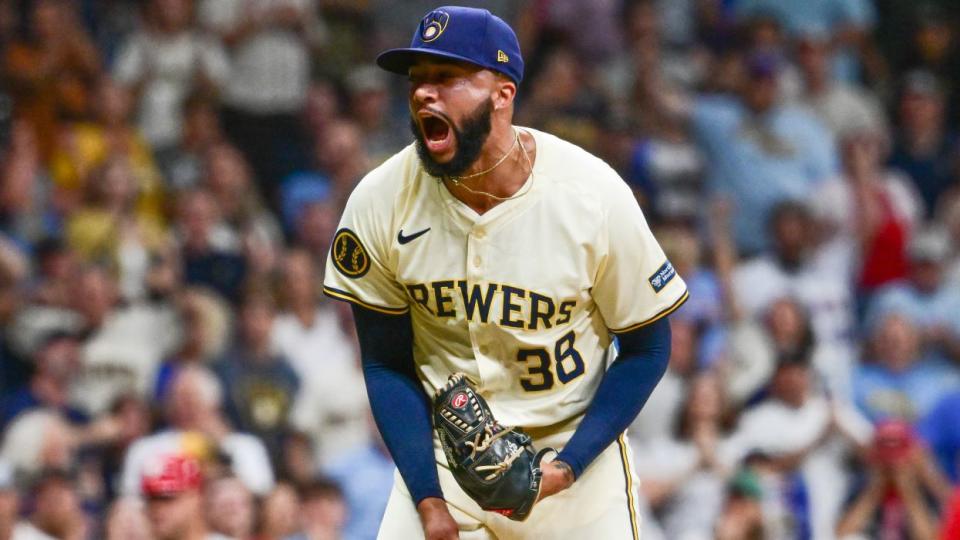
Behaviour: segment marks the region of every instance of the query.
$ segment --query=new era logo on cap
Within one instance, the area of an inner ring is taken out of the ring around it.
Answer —
[[[523,77],[523,61],[515,33],[506,22],[484,9],[455,6],[444,6],[430,11],[422,18],[409,47],[387,50],[377,58],[378,65],[391,72],[407,75],[409,69],[422,56],[466,62],[501,73],[519,85]]]

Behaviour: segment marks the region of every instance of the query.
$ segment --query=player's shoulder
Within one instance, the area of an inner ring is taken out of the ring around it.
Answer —
[[[349,198],[348,206],[367,208],[377,208],[382,209],[393,204],[401,193],[408,189],[416,180],[420,172],[415,146],[411,144],[401,150],[373,169],[362,178],[355,187]]]
[[[589,200],[612,201],[624,196],[632,196],[628,185],[608,163],[579,146],[549,133],[528,128],[523,128],[533,134],[538,144],[537,155],[538,162],[535,166],[535,171],[539,171],[550,179],[551,184],[575,195]]]

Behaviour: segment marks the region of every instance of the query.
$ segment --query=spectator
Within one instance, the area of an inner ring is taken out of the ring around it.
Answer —
[[[250,491],[261,496],[268,493],[274,482],[269,459],[262,442],[252,435],[231,430],[220,412],[219,405],[222,399],[222,391],[216,378],[203,367],[188,366],[181,369],[172,383],[164,411],[168,428],[136,441],[127,452],[121,483],[121,492],[127,495],[140,495],[138,480],[151,456],[167,453],[181,453],[188,452],[211,463],[215,462],[221,455],[228,458],[228,470],[242,480]]]
[[[895,60],[899,60],[897,68],[899,73],[917,69],[928,71],[936,76],[946,84],[947,103],[952,104],[952,121],[956,124],[957,114],[956,105],[960,90],[957,74],[960,69],[960,41],[956,30],[957,16],[956,9],[949,9],[949,3],[924,2],[916,5],[910,5],[912,24],[909,29],[912,34],[909,42],[906,46],[892,52]]]
[[[281,231],[274,218],[264,205],[253,186],[250,170],[244,158],[236,148],[226,144],[220,144],[210,148],[205,157],[205,175],[203,183],[215,199],[222,219],[238,238],[250,264],[249,269],[253,273],[249,279],[253,282],[266,277],[277,261],[277,250],[281,237]]]
[[[578,57],[593,64],[603,64],[624,44],[618,23],[621,12],[622,2],[603,0],[588,4],[571,0],[556,0],[542,5],[530,4],[525,7],[530,12],[525,20],[533,19],[527,29],[536,31],[525,35],[521,33],[522,51],[534,51],[536,42],[529,42],[534,38],[539,38],[549,43],[551,36],[564,36],[570,43],[572,50]],[[580,31],[584,27],[592,28],[596,31],[587,33]]]
[[[723,511],[715,527],[715,540],[759,540],[770,537],[765,534],[762,503],[763,495],[760,480],[754,472],[746,469],[737,474],[730,483],[723,504]]]
[[[0,191],[0,232],[14,242],[18,250],[24,250],[48,235],[56,233],[60,227],[63,208],[59,207],[46,176],[34,131],[24,120],[10,122],[6,149],[0,140],[0,177],[2,184]],[[0,109],[4,106],[0,97]]]
[[[696,377],[691,384],[686,401],[676,420],[674,432],[668,437],[660,437],[644,440],[636,454],[636,469],[641,482],[641,493],[661,517],[660,521],[667,538],[710,538],[714,525],[721,515],[724,486],[735,462],[723,446],[729,425],[720,379],[714,374],[704,374]]]
[[[150,403],[131,395],[124,395],[117,399],[106,412],[95,419],[82,433],[84,443],[81,458],[90,468],[91,474],[100,477],[85,484],[99,483],[99,502],[108,503],[121,494],[123,469],[126,455],[134,443],[149,434],[152,424]],[[132,518],[129,509],[124,509],[122,522]]]
[[[239,302],[243,285],[247,278],[247,262],[240,252],[240,241],[236,234],[222,222],[215,200],[209,191],[201,189],[183,191],[178,199],[178,229],[177,233],[182,258],[184,281],[189,285],[209,288],[231,302]]]
[[[337,224],[337,210],[332,201],[314,202],[304,205],[299,214],[293,236],[296,245],[309,253],[316,267],[323,268]]]
[[[920,337],[917,326],[904,316],[892,313],[879,320],[872,335],[870,350],[871,354],[859,368],[854,381],[854,394],[856,402],[861,411],[875,422],[886,419],[899,419],[912,424],[926,415],[942,397],[960,388],[960,376],[954,368],[935,358],[923,355],[920,346]]]
[[[610,63],[597,73],[603,80],[604,90],[610,95],[615,111],[630,106],[640,125],[656,130],[660,127],[647,121],[657,118],[656,108],[642,92],[635,92],[643,87],[638,78],[654,70],[663,76],[668,83],[687,89],[696,87],[701,82],[709,65],[709,58],[701,49],[700,44],[675,42],[685,40],[682,34],[694,30],[689,27],[678,33],[675,27],[686,24],[675,24],[678,12],[682,13],[681,17],[696,17],[695,8],[687,1],[672,3],[659,0],[642,0],[624,3],[623,29],[627,42],[624,47],[616,52]],[[631,104],[631,99],[637,100]]]
[[[811,107],[822,123],[830,129],[838,140],[860,131],[884,132],[889,128],[879,99],[868,91],[846,81],[836,79],[831,67],[832,36],[822,28],[811,27],[803,30],[794,43],[797,61],[803,80],[801,102]]]
[[[237,478],[228,476],[211,480],[204,487],[204,494],[206,521],[209,523],[211,531],[232,539],[245,540],[252,538],[255,516],[255,507],[253,496],[242,481]]]
[[[905,76],[898,106],[899,124],[889,162],[890,166],[903,170],[913,182],[924,204],[925,216],[933,216],[938,201],[947,190],[956,184],[956,175],[960,153],[960,142],[946,121],[945,99],[943,90],[938,80],[927,71],[912,71]]]
[[[697,358],[698,352],[697,331],[693,321],[683,318],[677,318],[671,322],[671,355],[667,370],[660,382],[651,395],[641,412],[630,426],[629,431],[632,444],[648,440],[655,440],[669,437],[679,417],[690,382],[698,370]],[[634,444],[634,452],[639,453],[641,449]]]
[[[13,534],[13,540],[45,540],[49,539],[68,540],[85,540],[90,530],[90,523],[82,510],[75,480],[68,472],[56,469],[47,469],[40,472],[38,477],[32,482],[31,494],[32,506],[28,519],[18,524]]]
[[[37,242],[34,246],[34,261],[35,275],[30,285],[32,300],[40,304],[51,306],[67,306],[71,302],[75,275],[79,270],[78,261],[76,255],[62,240],[55,237],[47,237]]]
[[[932,229],[917,233],[908,247],[909,267],[908,279],[891,284],[878,291],[868,307],[865,319],[866,327],[871,328],[889,314],[899,314],[907,318],[920,331],[921,346],[944,359],[960,360],[960,325],[956,316],[960,309],[960,291],[943,277],[949,251],[949,240],[943,231]]]
[[[597,151],[600,137],[600,127],[595,119],[607,117],[607,105],[600,97],[600,93],[590,88],[590,78],[583,64],[573,51],[567,48],[559,47],[548,52],[541,70],[529,84],[529,96],[524,103],[517,120],[519,124],[526,125],[547,131],[592,151]]]
[[[369,156],[371,165],[380,164],[393,154],[410,143],[402,124],[390,113],[390,95],[385,73],[376,66],[367,64],[356,67],[345,78],[350,116],[357,123],[361,130],[365,154]],[[317,138],[322,138],[322,134],[317,134]]]
[[[160,365],[157,370],[153,396],[159,402],[165,401],[170,385],[180,368],[189,365],[204,365],[221,353],[227,338],[230,313],[228,309],[218,297],[202,289],[186,289],[181,295],[178,306],[180,322],[184,330],[179,350]]]
[[[274,349],[286,358],[302,383],[301,398],[292,412],[291,423],[310,437],[317,452],[316,461],[322,464],[353,448],[364,447],[368,436],[366,421],[368,407],[355,346],[346,332],[333,305],[318,300],[317,271],[306,251],[290,250],[283,263],[283,295],[287,309],[276,319],[271,333]]]
[[[897,171],[883,168],[887,143],[881,131],[853,131],[841,140],[844,168],[843,176],[825,183],[810,200],[810,205],[824,233],[825,250],[840,261],[839,265],[853,269],[853,277],[859,298],[859,308],[863,307],[878,288],[905,277],[908,271],[907,248],[910,239],[922,223],[922,204],[909,179]]]
[[[698,347],[699,355],[696,362],[701,366],[710,366],[716,358],[715,344],[722,341],[720,334],[725,315],[722,288],[717,274],[709,265],[717,265],[705,254],[704,243],[697,235],[692,225],[677,224],[657,229],[656,234],[668,258],[691,292],[691,297],[677,312],[679,316],[690,320],[696,326],[705,347]]]
[[[302,0],[202,0],[199,4],[200,21],[207,27],[218,34],[228,48],[233,67],[224,91],[225,110],[222,116],[226,133],[249,159],[262,193],[270,200],[274,200],[274,191],[284,177],[307,166],[307,139],[300,116],[304,109],[309,81],[309,56],[323,41],[324,27],[316,14],[313,3]]]
[[[810,233],[814,224],[809,208],[802,203],[782,202],[772,209],[768,226],[773,245],[773,252],[747,261],[737,267],[732,277],[734,297],[738,307],[748,316],[756,316],[769,309],[776,299],[786,296],[794,297],[808,314],[816,345],[829,348],[818,352],[816,368],[822,372],[832,390],[848,396],[850,371],[853,367],[855,346],[853,339],[855,324],[855,306],[847,270],[828,263],[819,254],[816,239]]]
[[[171,352],[177,340],[178,329],[172,305],[163,297],[145,301],[121,303],[115,278],[102,268],[88,267],[75,275],[72,308],[83,317],[87,334],[82,353],[82,369],[73,394],[77,405],[89,414],[98,414],[106,410],[119,396],[131,393],[138,396],[148,396],[154,371],[163,357]]]
[[[315,156],[320,169],[326,173],[331,183],[333,199],[340,209],[355,185],[370,167],[371,163],[364,150],[361,128],[353,121],[342,119],[333,122],[324,131],[323,136],[315,144]]]
[[[260,523],[260,539],[265,540],[286,540],[292,537],[301,530],[300,521],[300,505],[299,496],[296,491],[291,485],[284,483],[278,483],[276,487],[266,496],[261,507],[259,523]]]
[[[50,161],[50,172],[65,211],[72,214],[84,201],[83,195],[98,187],[94,185],[102,180],[95,174],[107,162],[122,156],[129,165],[138,213],[159,221],[163,215],[163,182],[153,156],[153,152],[139,129],[131,126],[130,119],[133,100],[129,91],[107,77],[102,77],[95,87],[94,98],[94,116],[92,121],[76,122],[63,126],[57,147]]]
[[[76,431],[57,413],[41,409],[24,412],[13,420],[6,428],[2,447],[0,447],[0,459],[12,467],[17,479],[24,478],[29,480],[42,471],[50,469],[61,470],[69,470],[75,463],[75,452],[78,439]]]
[[[82,118],[89,113],[91,92],[93,84],[100,72],[100,59],[97,51],[71,11],[73,5],[63,0],[38,0],[31,3],[26,16],[27,30],[24,36],[10,44],[4,52],[3,71],[14,99],[16,115],[26,121],[35,131],[41,158],[45,163],[53,153],[59,123],[64,120],[74,120]]]
[[[34,371],[27,385],[5,396],[0,403],[0,426],[5,427],[20,413],[39,408],[46,408],[59,411],[70,423],[85,424],[89,418],[84,412],[74,407],[70,400],[72,386],[79,372],[80,366],[80,343],[77,336],[64,332],[52,332],[45,337],[34,354]]]
[[[343,529],[343,537],[347,540],[358,540],[377,537],[377,529],[388,503],[389,492],[381,488],[392,484],[395,480],[394,472],[395,466],[373,422],[372,415],[368,415],[367,424],[370,435],[366,444],[356,446],[354,450],[343,454],[323,468],[323,473],[339,485],[342,489],[348,512],[348,518]]]
[[[734,404],[749,404],[761,396],[775,369],[778,358],[791,355],[812,355],[814,367],[823,362],[815,344],[808,314],[793,298],[785,297],[773,302],[760,320],[744,319],[735,321],[730,329],[725,360],[721,366],[724,373],[727,390]]]
[[[931,485],[929,467],[919,441],[915,438],[908,425],[897,421],[879,425],[874,439],[867,476],[860,486],[854,490],[846,511],[837,528],[837,536],[842,539],[855,537],[886,538],[934,538],[937,525],[937,497],[945,482],[941,482]]]
[[[318,479],[305,486],[301,490],[301,514],[303,531],[300,535],[294,536],[294,540],[321,540],[331,538],[335,539],[340,538],[347,518],[347,508],[341,488],[329,480]]]
[[[138,117],[140,128],[163,163],[181,138],[183,131],[183,103],[192,92],[215,93],[228,79],[228,62],[225,51],[217,40],[203,34],[193,24],[193,6],[191,0],[151,0],[147,5],[143,28],[133,33],[122,47],[115,62],[114,75],[118,81],[134,92],[140,105]]]
[[[738,0],[733,3],[733,11],[736,18],[741,21],[751,17],[772,15],[784,26],[786,31],[792,35],[802,32],[804,28],[817,27],[822,28],[836,39],[838,49],[832,61],[834,77],[849,81],[855,80],[859,74],[857,58],[857,53],[865,49],[869,39],[868,32],[875,25],[876,11],[874,4],[866,0],[833,0],[811,3],[800,0]]]
[[[142,474],[141,481],[143,492],[146,498],[147,513],[153,535],[156,540],[201,540],[208,539],[209,526],[204,518],[201,489],[203,478],[200,466],[196,459],[181,455],[169,454],[152,456],[153,462],[149,464]]]
[[[772,469],[779,480],[778,492],[770,496],[782,499],[795,524],[793,534],[817,537],[831,537],[838,516],[846,487],[843,465],[844,456],[851,450],[868,443],[871,431],[869,423],[850,407],[830,399],[813,385],[809,357],[801,353],[779,357],[770,385],[768,397],[756,405],[745,410],[731,439],[731,448],[741,456],[760,454],[768,458]]]
[[[170,186],[177,191],[198,187],[202,181],[203,171],[203,161],[209,150],[225,141],[218,115],[216,103],[212,98],[201,93],[192,93],[183,103],[183,128],[179,143],[169,151],[165,160],[161,165]]]
[[[142,502],[133,498],[122,498],[115,501],[111,506],[107,514],[104,535],[107,540],[152,540],[149,522],[146,516]]]
[[[279,464],[283,440],[288,428],[288,417],[300,390],[300,380],[285,358],[273,351],[271,337],[275,316],[275,309],[272,299],[263,293],[253,292],[247,295],[240,309],[237,340],[229,351],[218,360],[214,367],[226,392],[223,397],[224,408],[227,417],[236,428],[256,435],[264,441],[275,463]]]
[[[741,81],[738,97],[714,96],[698,98],[692,102],[670,105],[690,118],[692,128],[706,157],[708,174],[707,184],[714,194],[729,198],[733,205],[733,234],[738,250],[745,256],[755,256],[770,245],[770,238],[757,224],[770,222],[772,209],[780,202],[807,198],[820,183],[837,172],[838,162],[834,141],[829,131],[812,115],[804,109],[779,102],[777,79],[782,60],[768,54],[755,54],[746,59],[747,78]]]
[[[87,186],[85,204],[69,217],[66,233],[67,240],[78,255],[88,262],[118,265],[123,297],[129,299],[136,299],[144,294],[143,285],[150,258],[161,256],[170,244],[165,226],[153,215],[138,210],[139,187],[132,164],[124,157],[118,155],[107,159],[93,172],[91,181]]]

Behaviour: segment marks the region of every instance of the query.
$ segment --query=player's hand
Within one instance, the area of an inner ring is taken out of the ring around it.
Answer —
[[[425,534],[425,540],[459,540],[458,526],[450,513],[444,500],[436,497],[429,497],[422,500],[417,506],[417,508]]]
[[[568,488],[573,484],[574,480],[573,472],[566,463],[556,461],[552,461],[543,464],[541,468],[542,474],[540,492],[538,501],[560,492]]]

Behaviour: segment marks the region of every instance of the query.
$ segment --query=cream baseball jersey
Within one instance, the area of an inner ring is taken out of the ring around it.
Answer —
[[[522,127],[532,135],[537,143],[535,167],[517,196],[480,215],[451,195],[443,184],[423,170],[413,144],[364,177],[351,195],[334,238],[325,271],[324,290],[328,295],[388,314],[410,313],[414,332],[414,357],[418,374],[430,396],[455,372],[467,373],[488,400],[496,418],[505,425],[545,427],[579,417],[586,410],[610,360],[612,333],[637,328],[669,314],[687,299],[686,287],[654,238],[629,188],[608,165],[581,149],[554,136]]]

